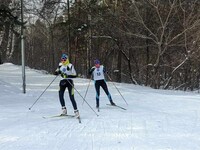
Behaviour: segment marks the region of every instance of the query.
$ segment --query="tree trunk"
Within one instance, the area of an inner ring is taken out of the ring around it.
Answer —
[[[147,64],[146,73],[146,78],[145,85],[146,87],[149,83],[149,65],[148,67],[150,55],[149,53],[149,49],[148,42],[149,44],[148,39],[146,39],[146,66]]]
[[[122,68],[121,62],[122,64],[121,59],[122,61],[122,56],[121,51],[118,51],[118,55],[117,68],[119,71],[117,74],[117,82],[121,82],[121,71],[122,73],[121,69],[122,70],[121,66]]]
[[[4,33],[2,39],[2,41],[0,47],[0,63],[3,63],[7,61],[7,57],[6,54],[9,38],[10,24],[11,23],[7,23],[5,26]]]

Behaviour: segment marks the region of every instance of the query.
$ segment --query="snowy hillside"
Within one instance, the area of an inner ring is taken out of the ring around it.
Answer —
[[[99,116],[96,115],[78,93],[75,90],[75,96],[82,120],[81,125],[76,118],[65,117],[53,118],[47,117],[59,114],[61,110],[60,104],[58,98],[58,89],[59,77],[53,83],[32,108],[31,110],[28,109],[56,76],[46,74],[41,71],[26,68],[26,74],[27,90],[26,94],[22,94],[22,86],[21,67],[8,63],[0,65],[0,150],[200,150],[200,94],[177,91],[172,91],[156,90],[145,87],[137,86],[129,84],[124,84],[114,83],[118,88],[128,103],[127,105],[111,82],[108,82],[108,87],[115,103],[127,109],[128,110],[124,110],[106,105],[108,101],[107,97],[101,88],[100,105],[100,113],[95,110],[95,92],[93,83],[90,84],[86,100],[96,112]],[[84,97],[89,81],[88,79],[74,78],[75,87],[80,94]],[[67,109],[69,114],[73,114],[72,106],[66,91],[65,97]]]

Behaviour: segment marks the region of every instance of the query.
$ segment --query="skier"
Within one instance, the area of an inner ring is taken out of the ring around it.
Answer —
[[[76,102],[74,96],[74,84],[72,78],[76,78],[77,75],[73,65],[69,62],[68,56],[66,54],[62,54],[61,61],[59,64],[59,66],[56,70],[54,74],[54,75],[58,75],[61,74],[62,79],[60,80],[59,87],[60,87],[59,92],[59,97],[60,103],[62,107],[62,114],[60,115],[67,115],[67,110],[65,105],[64,94],[66,87],[68,88],[69,95],[72,105],[74,109],[74,112],[77,118],[80,116],[78,111]]]
[[[89,72],[90,75],[93,75],[93,78],[95,83],[96,97],[96,108],[99,109],[99,102],[100,90],[100,86],[102,87],[104,91],[107,95],[109,100],[110,100],[110,104],[115,106],[116,105],[113,101],[111,95],[108,90],[104,75],[105,72],[106,74],[106,70],[104,66],[99,64],[101,63],[100,62],[97,58],[94,62],[95,66],[92,67]]]

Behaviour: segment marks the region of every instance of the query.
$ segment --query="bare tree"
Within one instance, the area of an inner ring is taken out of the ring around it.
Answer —
[[[156,46],[156,48],[151,48],[155,55],[152,63],[147,64],[147,66],[151,66],[151,72],[153,73],[151,78],[152,82],[154,88],[159,88],[161,83],[162,77],[161,73],[165,65],[163,61],[167,52],[171,50],[174,45],[178,46],[187,40],[182,41],[183,37],[185,37],[187,33],[191,31],[196,28],[199,24],[199,15],[192,16],[192,14],[187,16],[187,18],[183,18],[185,22],[175,22],[178,14],[180,10],[180,4],[177,0],[167,1],[166,2],[154,0],[147,0],[146,2],[142,1],[133,1],[134,14],[131,15],[124,12],[124,14],[128,20],[141,26],[145,32],[134,32],[130,30],[130,27],[123,30],[126,35],[133,36],[142,39],[148,39],[152,44]],[[169,78],[171,78],[173,73],[180,67],[184,64],[186,56],[175,68],[172,72]],[[151,12],[153,18],[145,18],[146,13],[144,13],[145,9]],[[141,4],[144,4],[149,8],[147,9],[144,6],[143,8]],[[147,21],[147,19],[151,19],[154,21]],[[177,50],[181,52],[183,50]],[[175,66],[169,66],[172,68]],[[195,4],[196,0],[195,2],[192,4]],[[190,22],[186,21],[190,20]],[[186,54],[188,53],[183,53]]]
[[[0,63],[2,63],[8,61],[11,57],[13,53],[14,49],[13,49],[15,41],[14,42],[14,37],[17,36],[19,36],[18,29],[20,27],[21,23],[19,19],[19,3],[13,3],[15,2],[11,0],[9,1],[0,1]]]

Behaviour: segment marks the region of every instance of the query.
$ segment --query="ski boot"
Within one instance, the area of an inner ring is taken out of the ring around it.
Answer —
[[[96,107],[98,110],[99,106],[99,101],[97,101],[96,103]]]
[[[74,110],[74,111],[76,118],[80,118],[80,115],[78,110]]]
[[[62,107],[62,111],[61,115],[67,115],[67,110],[65,106]]]
[[[111,100],[110,99],[110,103],[112,106],[116,106],[116,104]]]
[[[78,110],[74,110],[75,115],[79,122],[80,124],[81,122],[81,120],[80,115]]]

